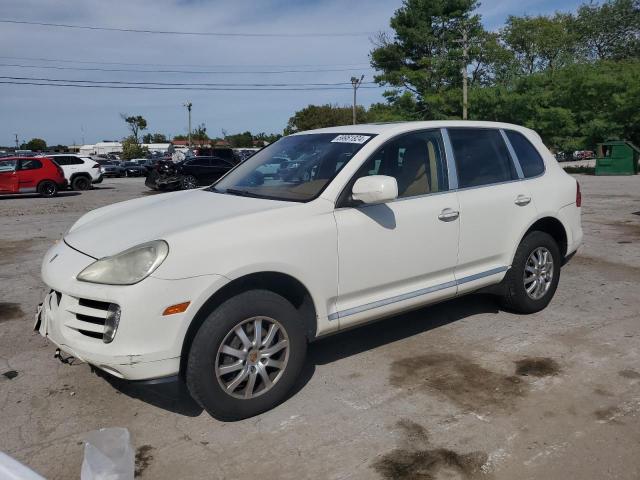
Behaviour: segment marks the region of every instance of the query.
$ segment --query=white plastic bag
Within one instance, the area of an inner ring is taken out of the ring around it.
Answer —
[[[91,432],[87,436],[85,444],[84,458],[81,471],[81,480],[134,480],[134,451],[131,444],[129,431],[125,428],[105,428]]]

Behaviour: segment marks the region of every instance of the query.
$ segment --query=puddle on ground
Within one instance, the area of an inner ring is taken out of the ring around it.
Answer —
[[[0,302],[0,323],[7,321],[16,319],[20,318],[25,314],[21,308],[20,304],[16,303],[6,302]]]
[[[430,446],[428,435],[424,427],[410,420],[401,420],[397,425],[402,431],[401,448],[397,448],[381,456],[372,466],[383,479],[402,479],[431,480],[437,478],[460,478],[469,479],[478,477],[482,472],[482,467],[489,457],[484,452],[474,452],[463,454],[444,448],[434,448]]]

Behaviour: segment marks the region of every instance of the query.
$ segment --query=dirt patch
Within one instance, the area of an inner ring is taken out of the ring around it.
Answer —
[[[435,353],[399,360],[392,363],[390,381],[393,386],[411,390],[436,391],[465,409],[507,408],[512,406],[515,401],[525,393],[526,386],[518,376],[500,374],[486,369],[459,355],[444,353]]]
[[[154,457],[151,453],[155,448],[147,444],[137,448],[135,458],[135,468],[134,477],[140,477],[143,473],[149,466]]]
[[[567,265],[571,267],[575,266],[585,268],[590,270],[590,275],[593,275],[595,271],[601,280],[611,281],[640,282],[640,267],[612,262],[599,258],[591,257],[583,255],[576,255]]]
[[[613,406],[610,407],[599,409],[594,412],[594,415],[598,421],[602,422],[613,423],[622,423],[617,419],[623,412],[617,407]]]
[[[612,393],[607,390],[600,387],[596,388],[595,388],[593,392],[597,395],[608,397],[612,397],[613,395]]]
[[[640,373],[632,369],[625,369],[618,372],[619,375],[625,378],[632,379],[636,379],[640,378]]]
[[[543,377],[548,376],[556,375],[560,373],[560,366],[555,360],[543,357],[533,357],[516,361],[516,375],[525,376]]]
[[[0,323],[6,321],[20,318],[25,314],[18,303],[0,302]]]
[[[44,237],[34,237],[34,238],[18,240],[0,240],[0,250],[2,254],[0,257],[0,265],[8,265],[16,263],[19,263],[18,259],[29,254],[31,249],[36,245],[46,240]]]
[[[383,455],[373,463],[373,467],[380,476],[385,479],[404,479],[427,480],[438,478],[462,478],[469,479],[479,477],[482,473],[482,467],[489,457],[483,452],[474,452],[463,454],[444,448],[430,448],[428,435],[423,426],[409,420],[398,421],[398,427],[403,430],[403,437],[401,441],[404,447],[395,449]]]

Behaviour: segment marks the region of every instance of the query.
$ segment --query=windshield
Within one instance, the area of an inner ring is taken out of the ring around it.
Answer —
[[[319,195],[340,170],[374,135],[368,134],[331,134],[307,134],[284,137],[261,150],[229,173],[211,188],[213,192],[272,199],[303,202],[310,200]]]

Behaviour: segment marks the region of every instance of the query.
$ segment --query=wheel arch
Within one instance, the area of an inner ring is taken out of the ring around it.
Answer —
[[[317,317],[315,305],[309,290],[304,284],[291,275],[274,271],[265,271],[247,274],[231,281],[218,290],[205,301],[193,318],[186,332],[181,351],[180,370],[180,376],[184,378],[190,349],[194,339],[200,327],[210,313],[225,301],[240,293],[250,290],[258,289],[271,291],[288,300],[298,310],[304,323],[307,338],[310,342],[315,336],[317,327]]]
[[[544,216],[534,221],[521,236],[518,246],[526,236],[528,234],[533,231],[541,231],[550,235],[557,243],[563,258],[566,256],[568,247],[568,237],[567,230],[563,223],[558,218],[551,216]],[[512,256],[512,261],[515,254],[515,249]]]

